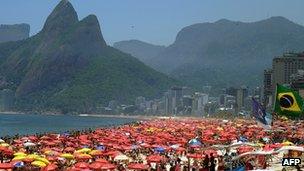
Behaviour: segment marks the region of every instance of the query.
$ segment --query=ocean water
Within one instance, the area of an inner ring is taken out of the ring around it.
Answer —
[[[81,116],[61,115],[50,115],[20,114],[0,114],[0,137],[2,136],[19,134],[23,135],[39,133],[51,132],[58,133],[62,133],[68,130],[81,130],[91,128],[104,127],[115,126],[129,123],[137,121],[136,119],[130,118],[99,117]]]

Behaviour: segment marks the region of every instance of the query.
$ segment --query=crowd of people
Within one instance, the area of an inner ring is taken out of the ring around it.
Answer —
[[[232,120],[212,119],[186,119],[180,118],[170,119],[159,119],[142,121],[131,124],[108,128],[102,128],[94,130],[72,131],[61,134],[52,133],[23,136],[18,135],[14,136],[8,136],[0,138],[0,170],[43,170],[47,171],[56,170],[144,170],[158,171],[165,170],[171,171],[194,170],[228,170],[242,168],[248,170],[271,167],[268,162],[267,155],[257,156],[247,156],[234,160],[239,155],[250,151],[263,150],[270,150],[280,148],[287,145],[292,145],[300,147],[304,145],[304,125],[303,121],[295,121],[278,119],[273,124],[272,129],[267,130],[259,126],[254,120],[236,119]]]

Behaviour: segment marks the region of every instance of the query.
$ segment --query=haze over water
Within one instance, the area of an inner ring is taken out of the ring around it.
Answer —
[[[25,115],[21,114],[0,114],[0,136],[20,134],[33,134],[38,133],[51,132],[62,133],[69,130],[81,130],[90,128],[105,127],[120,125],[136,121],[136,119],[128,118],[94,117],[86,117],[66,115],[55,116],[53,115],[39,115],[29,114]]]

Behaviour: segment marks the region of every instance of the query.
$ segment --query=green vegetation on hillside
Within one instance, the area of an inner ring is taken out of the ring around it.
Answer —
[[[101,32],[96,16],[90,15],[78,22],[77,14],[72,6],[68,1],[61,1],[47,19],[42,31],[36,35],[25,40],[12,43],[6,43],[0,44],[0,71],[1,89],[10,89],[15,91],[16,97],[15,110],[26,111],[51,111],[65,113],[75,112],[82,113],[88,113],[96,111],[96,108],[100,106],[106,106],[110,100],[116,100],[122,103],[133,103],[136,96],[157,97],[171,86],[178,82],[165,75],[150,68],[135,58],[131,56],[106,45]]]

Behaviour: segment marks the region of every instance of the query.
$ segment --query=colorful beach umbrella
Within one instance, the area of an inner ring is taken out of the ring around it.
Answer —
[[[40,171],[57,171],[58,170],[58,166],[54,164],[49,164],[49,165],[45,167]]]
[[[12,169],[14,167],[12,163],[0,163],[0,169]]]
[[[128,169],[135,170],[148,170],[149,168],[149,166],[141,163],[130,163],[127,167]]]
[[[42,168],[47,166],[47,164],[41,161],[35,161],[31,163],[31,165]]]
[[[89,168],[89,164],[85,162],[79,162],[75,164],[75,166],[76,168],[87,169]]]
[[[73,159],[74,157],[74,155],[67,153],[63,153],[65,154],[61,154],[60,157],[68,159]]]

